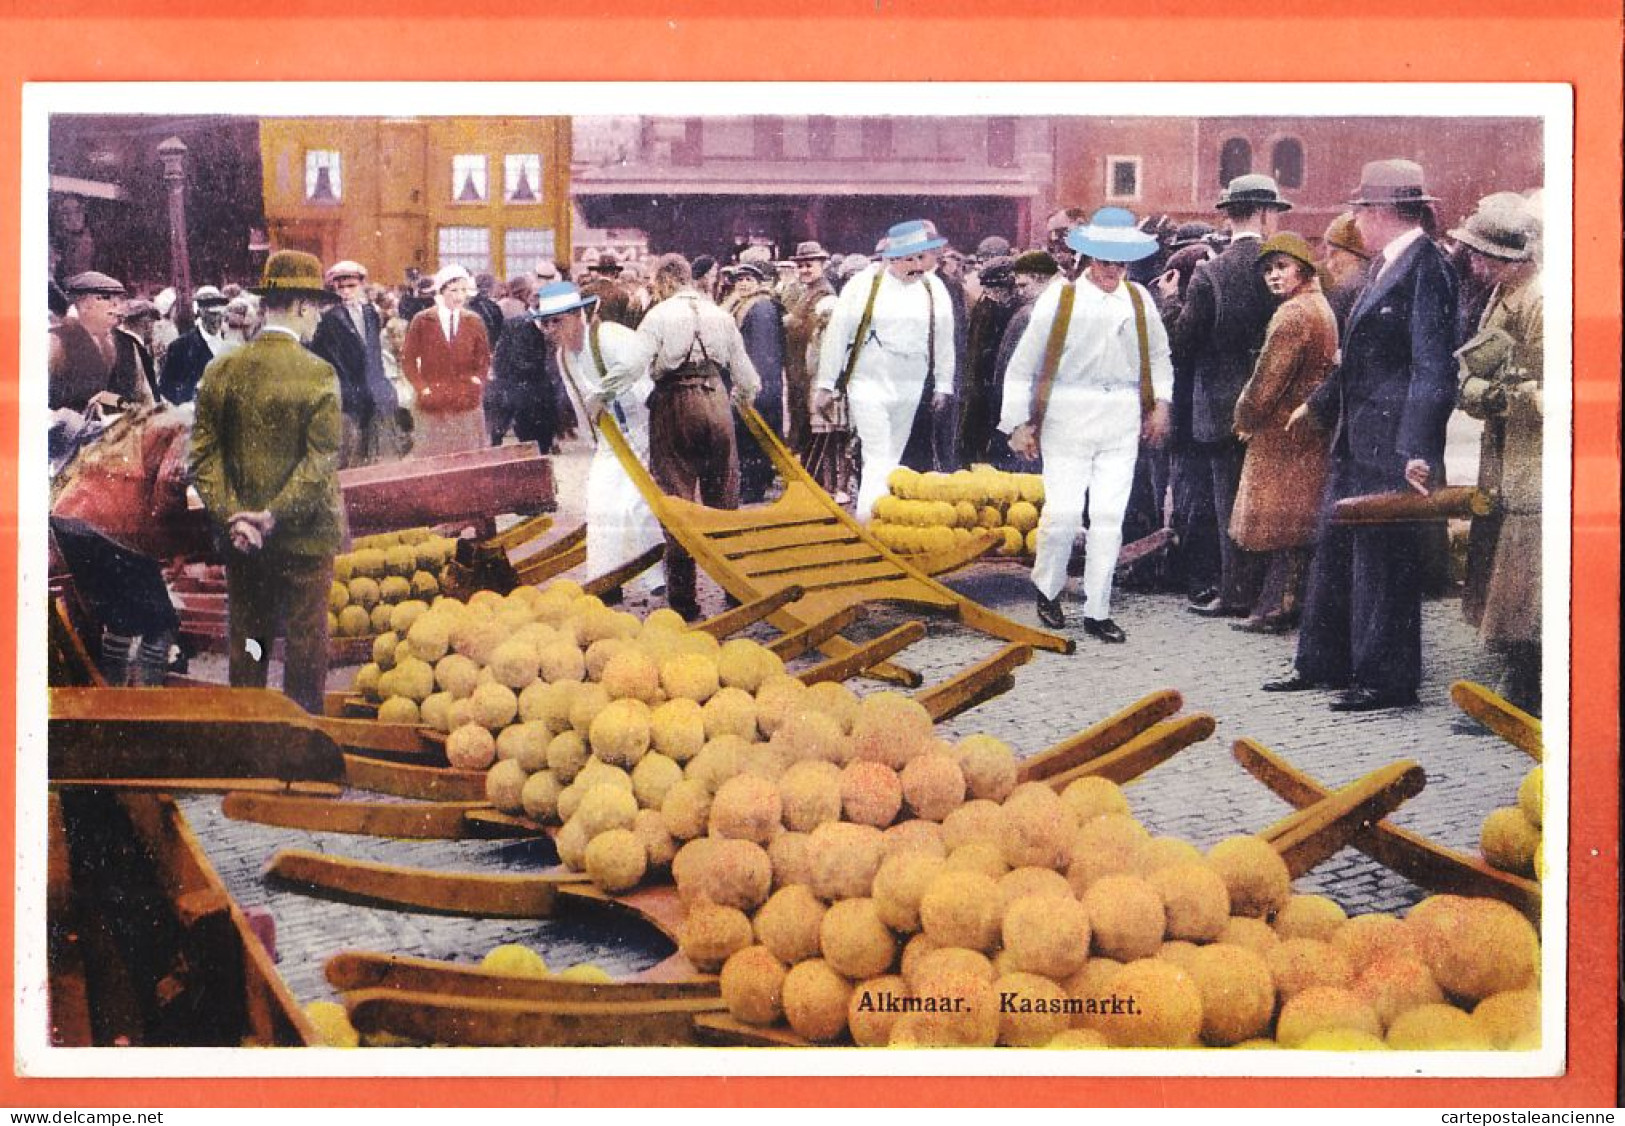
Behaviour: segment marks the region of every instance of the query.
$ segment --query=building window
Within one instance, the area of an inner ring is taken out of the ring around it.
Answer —
[[[1233,137],[1225,141],[1220,154],[1219,173],[1219,187],[1224,188],[1235,178],[1250,173],[1252,169],[1252,149],[1249,141],[1240,137]]]
[[[862,155],[868,159],[886,159],[892,155],[892,121],[886,118],[867,118],[862,121]]]
[[[1305,165],[1303,142],[1294,137],[1287,137],[1279,140],[1274,144],[1272,152],[1272,173],[1280,188],[1299,188],[1303,186]]]
[[[342,200],[341,154],[334,150],[308,150],[306,154],[305,183],[305,197],[307,202],[315,203],[336,204]]]
[[[542,202],[541,159],[539,154],[507,154],[504,159],[504,202],[512,204],[533,204]]]
[[[533,271],[540,260],[553,260],[556,255],[555,232],[551,229],[511,228],[504,232],[504,271],[510,276]]]
[[[1106,156],[1105,161],[1106,182],[1105,187],[1105,199],[1116,201],[1134,201],[1139,199],[1141,194],[1141,177],[1142,158],[1135,156]]]
[[[488,203],[488,180],[487,157],[479,154],[460,154],[453,157],[452,184],[452,201],[462,203]]]
[[[784,155],[784,138],[782,118],[776,117],[757,117],[753,119],[754,143],[754,155],[756,159],[777,160],[782,159]]]
[[[988,119],[987,128],[987,155],[989,167],[1010,168],[1016,166],[1016,119],[1012,117],[996,117]]]
[[[453,264],[461,265],[472,273],[491,272],[490,230],[478,227],[439,227],[438,232],[438,258],[441,266]]]
[[[827,160],[835,157],[836,145],[836,118],[829,116],[811,116],[808,120],[808,134],[810,155],[815,159]]]

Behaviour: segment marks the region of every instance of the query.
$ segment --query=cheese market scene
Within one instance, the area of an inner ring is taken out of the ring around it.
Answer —
[[[1567,656],[1543,663],[1543,602],[1569,561],[1542,568],[1544,463],[1543,122],[1538,116],[386,116],[376,116],[52,115],[49,120],[48,322],[30,326],[48,364],[48,467],[24,466],[23,490],[48,496],[49,567],[35,580],[47,624],[47,792],[38,839],[45,949],[46,1042],[57,1047],[601,1047],[1146,1049],[1484,1052],[1483,1066],[1553,1045],[1559,982],[1542,982],[1542,878],[1562,875],[1563,810],[1545,806],[1542,713],[1566,708]]]

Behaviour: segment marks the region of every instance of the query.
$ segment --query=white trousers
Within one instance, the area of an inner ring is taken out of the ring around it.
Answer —
[[[1110,618],[1113,577],[1122,541],[1122,524],[1132,486],[1138,449],[1141,418],[1137,392],[1112,391],[1108,392],[1075,392],[1064,397],[1057,393],[1045,417],[1042,440],[1045,503],[1038,530],[1036,555],[1032,573],[1033,583],[1047,598],[1056,598],[1065,586],[1067,565],[1082,522],[1086,499],[1090,516],[1083,584],[1085,617],[1097,620]]]
[[[874,503],[888,492],[887,478],[899,466],[910,435],[924,385],[923,378],[901,386],[889,380],[863,380],[855,378],[847,388],[850,422],[861,443],[861,475],[856,510],[857,519],[862,522],[870,521]]]
[[[629,561],[665,540],[660,524],[608,445],[577,439],[563,439],[559,453],[552,458],[560,508],[580,512],[586,524],[586,560],[582,574],[595,578]],[[626,583],[629,590],[646,594],[664,582],[664,566],[657,564]],[[634,439],[634,449],[646,456],[646,439],[641,450]]]

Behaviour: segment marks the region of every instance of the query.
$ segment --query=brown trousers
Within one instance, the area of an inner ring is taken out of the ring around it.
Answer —
[[[720,509],[737,509],[740,502],[740,473],[729,397],[720,379],[712,377],[671,376],[659,383],[648,401],[650,416],[650,462],[652,475],[666,494]],[[675,609],[692,609],[696,601],[696,563],[668,531],[665,560],[668,603]]]
[[[308,712],[321,715],[329,660],[328,597],[333,575],[331,557],[245,555],[231,550],[226,567],[230,649],[229,678],[232,687],[266,688],[274,641],[280,633],[285,639],[282,691]]]

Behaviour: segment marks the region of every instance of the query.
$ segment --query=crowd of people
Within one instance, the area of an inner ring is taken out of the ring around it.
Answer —
[[[289,695],[318,706],[327,632],[315,612],[343,532],[337,470],[402,457],[434,457],[519,439],[560,456],[560,485],[588,513],[588,568],[601,574],[649,550],[662,531],[604,439],[608,418],[663,491],[717,508],[764,502],[777,487],[772,465],[733,408],[751,405],[827,490],[866,520],[898,466],[947,472],[979,463],[1043,474],[1045,499],[1032,574],[1036,616],[1052,629],[1065,626],[1067,570],[1084,527],[1083,632],[1108,644],[1127,640],[1110,610],[1123,537],[1171,530],[1159,580],[1185,589],[1191,614],[1255,633],[1299,633],[1292,666],[1266,690],[1336,689],[1331,708],[1358,712],[1413,703],[1421,675],[1421,601],[1446,563],[1437,524],[1336,524],[1335,502],[1382,492],[1426,494],[1444,485],[1445,424],[1457,408],[1484,422],[1478,480],[1500,503],[1472,525],[1463,609],[1507,662],[1504,696],[1539,712],[1542,347],[1539,198],[1505,191],[1488,197],[1454,229],[1440,227],[1421,166],[1395,158],[1368,163],[1346,212],[1322,232],[1289,231],[1292,204],[1268,175],[1238,176],[1214,203],[1214,224],[1137,217],[1120,207],[1057,210],[1039,247],[990,234],[965,256],[926,219],[899,222],[865,253],[832,253],[809,239],[780,261],[767,246],[639,261],[595,251],[572,270],[550,260],[504,284],[453,263],[397,289],[372,284],[362,263],[274,253],[259,287],[200,286],[180,333],[173,299],[130,300],[121,282],[91,270],[66,279],[49,349],[53,460],[83,472],[104,416],[151,417],[192,410],[189,479],[167,446],[147,461],[171,504],[175,481],[195,481],[228,556],[233,683],[260,683],[279,620],[289,636]],[[83,513],[59,504],[52,520],[70,567],[94,587],[120,553],[153,560],[164,547],[110,533],[98,548]],[[106,621],[103,665],[115,679],[157,652],[174,614]],[[668,537],[664,569],[640,579],[687,619],[698,617],[693,561]]]

